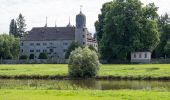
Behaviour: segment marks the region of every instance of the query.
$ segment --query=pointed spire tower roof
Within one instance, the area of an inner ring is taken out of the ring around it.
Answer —
[[[70,22],[70,16],[69,18],[69,25],[68,23],[67,27],[72,27],[71,23]]]
[[[46,22],[45,27],[47,27],[47,20],[48,20],[46,15]]]

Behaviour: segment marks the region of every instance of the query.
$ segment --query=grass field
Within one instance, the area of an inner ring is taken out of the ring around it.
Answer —
[[[144,78],[148,77],[155,78],[167,77],[170,78],[170,64],[142,64],[140,65],[102,65],[100,71],[98,75],[100,77],[105,76],[122,77],[129,77],[140,78]],[[26,64],[28,65],[0,65],[0,76],[23,76],[31,76],[35,75],[42,76],[63,76],[67,76],[68,74],[68,69],[66,64],[38,64],[32,65]]]
[[[16,85],[16,87],[10,87],[4,88],[0,86],[0,100],[170,100],[170,93],[169,89],[161,88],[156,88],[149,90],[145,89],[133,90],[93,90],[78,88],[75,90],[70,88],[70,90],[51,90],[47,88],[49,87],[38,88],[24,87],[26,86],[20,87],[22,85]],[[98,77],[110,76],[119,77],[128,77],[141,78],[150,77],[154,78],[165,77],[170,77],[170,65],[166,64],[148,64],[144,65],[140,64],[142,65],[102,65],[100,71],[98,75]],[[39,64],[31,65],[26,64],[28,65],[0,65],[0,76],[8,76],[12,77],[19,76],[30,76],[30,77],[35,75],[40,76],[68,76],[68,70],[67,65],[63,64],[43,64],[37,65]]]
[[[156,91],[135,90],[126,90],[108,91],[103,91],[97,90],[99,91],[91,90],[82,90],[78,91],[72,90],[62,90],[58,91],[52,90],[0,90],[0,100],[170,100],[170,92],[165,92],[167,91],[162,92]]]

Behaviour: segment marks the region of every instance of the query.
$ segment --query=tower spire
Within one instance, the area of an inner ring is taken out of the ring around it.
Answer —
[[[69,18],[69,25],[71,25],[70,20],[70,15]]]
[[[80,13],[82,13],[82,11],[83,5],[80,5]]]
[[[47,27],[47,20],[48,20],[46,15],[46,22],[45,27]]]
[[[70,20],[70,16],[69,18],[69,22],[67,26],[68,27],[72,27]]]
[[[56,19],[55,22],[55,27],[57,27],[56,23]]]

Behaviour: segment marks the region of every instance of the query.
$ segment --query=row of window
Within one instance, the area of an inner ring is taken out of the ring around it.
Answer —
[[[140,53],[138,58],[142,58],[142,53],[141,55]],[[144,58],[147,58],[147,53],[145,53]],[[137,58],[136,54],[134,54],[134,58]]]
[[[40,43],[30,43],[30,46],[34,46],[35,45],[40,46],[42,44]],[[42,43],[43,46],[46,46],[48,44],[46,43]],[[63,43],[63,45],[68,45],[68,43]],[[21,47],[22,46],[25,44],[21,43]],[[53,43],[50,43],[50,45],[53,45]]]
[[[38,53],[42,51],[38,49],[39,50],[30,50],[30,53],[37,52]],[[53,52],[55,51],[52,49],[49,50],[51,54]],[[66,52],[68,50],[64,49],[63,52]],[[43,52],[47,52],[47,50],[43,50]],[[24,52],[22,48],[21,52]]]

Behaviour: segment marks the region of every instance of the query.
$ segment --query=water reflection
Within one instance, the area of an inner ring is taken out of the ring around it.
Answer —
[[[69,90],[81,88],[83,89],[87,89],[104,90],[111,90],[128,89],[132,89],[136,90],[141,89],[145,89],[150,90],[156,88],[164,88],[170,90],[170,81],[124,81],[108,80],[10,80],[2,79],[4,80],[0,80],[0,89],[35,89],[42,89],[59,90]]]

